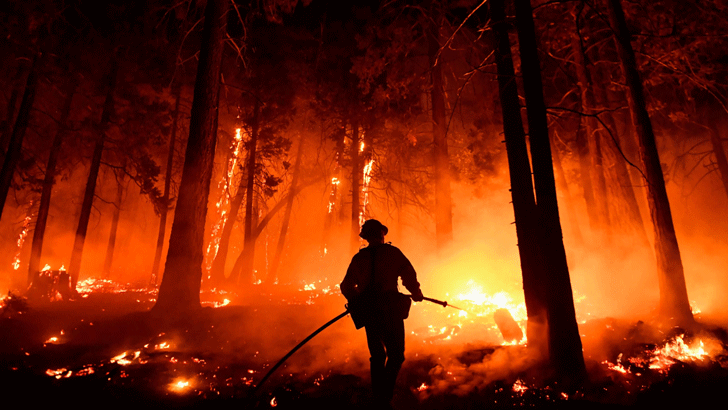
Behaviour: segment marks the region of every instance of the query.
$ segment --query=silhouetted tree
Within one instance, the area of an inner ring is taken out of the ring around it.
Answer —
[[[162,282],[159,291],[158,299],[153,309],[162,312],[183,312],[200,307],[200,293],[202,273],[204,229],[216,140],[216,129],[212,129],[218,114],[218,103],[223,46],[226,23],[227,0],[209,0],[205,10],[205,19],[201,43],[200,58],[196,77],[188,140],[183,171]]]
[[[647,183],[648,203],[655,233],[655,252],[657,261],[658,281],[660,292],[660,314],[665,318],[684,324],[693,323],[693,318],[688,299],[683,267],[668,198],[651,120],[647,111],[642,82],[638,71],[634,52],[630,40],[630,35],[620,0],[607,0],[610,24],[614,30],[621,67],[629,90],[629,104],[633,122],[638,138],[640,159]]]

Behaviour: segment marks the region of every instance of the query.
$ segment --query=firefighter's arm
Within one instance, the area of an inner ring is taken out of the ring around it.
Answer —
[[[349,300],[357,296],[361,292],[360,273],[358,267],[358,263],[356,263],[356,254],[347,270],[347,272],[340,286],[341,293]]]
[[[402,254],[403,261],[401,268],[401,274],[402,282],[405,287],[410,293],[413,301],[417,302],[421,302],[424,297],[422,291],[421,291],[419,282],[417,281],[416,272],[414,268],[406,257]]]

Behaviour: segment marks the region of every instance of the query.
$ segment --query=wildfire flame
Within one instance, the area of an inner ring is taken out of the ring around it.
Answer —
[[[239,158],[243,144],[243,135],[242,128],[238,127],[235,131],[235,136],[231,146],[233,153],[228,161],[228,165],[226,173],[223,178],[218,184],[221,193],[220,198],[216,204],[216,208],[218,216],[217,222],[213,225],[211,233],[211,240],[206,250],[206,270],[209,272],[215,257],[218,251],[221,238],[221,232],[227,220],[227,215],[228,211],[224,208],[229,204],[230,199],[235,193],[233,181],[235,172],[239,161]]]
[[[188,388],[191,388],[191,383],[189,379],[188,379],[181,378],[177,379],[169,385],[169,389],[172,391],[177,393],[181,393],[185,392]]]
[[[512,388],[513,392],[522,395],[529,389],[521,379],[517,379]]]
[[[363,198],[363,202],[361,210],[359,216],[359,226],[363,225],[367,214],[367,208],[369,201],[369,188],[371,180],[371,174],[374,162],[374,159],[372,159],[364,166],[363,173],[363,184],[362,188]],[[363,141],[362,144],[363,147]]]
[[[28,234],[31,219],[32,219],[31,209],[33,202],[31,201],[28,208],[28,214],[24,220],[22,229],[17,240],[17,250],[15,255],[13,261],[12,265],[14,270],[18,270],[20,266],[20,256],[23,244]]]

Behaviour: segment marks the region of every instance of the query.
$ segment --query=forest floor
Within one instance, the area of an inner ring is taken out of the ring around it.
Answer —
[[[368,375],[368,356],[363,332],[355,332],[349,318],[341,319],[294,355],[257,392],[254,387],[277,360],[319,326],[343,311],[339,298],[327,297],[313,303],[291,297],[274,298],[264,292],[247,298],[244,306],[236,303],[219,307],[221,296],[211,293],[201,312],[175,321],[149,313],[155,296],[150,292],[128,290],[123,292],[90,292],[77,300],[65,302],[9,303],[7,299],[0,322],[0,388],[6,401],[32,406],[70,403],[84,408],[102,406],[144,408],[283,408],[360,409],[373,408]],[[526,407],[575,408],[649,408],[708,405],[721,401],[728,383],[728,339],[724,326],[704,325],[699,331],[663,330],[642,322],[602,319],[580,324],[590,382],[576,391],[561,391],[557,385],[543,382],[543,370],[523,359],[527,354],[524,346],[502,346],[496,343],[441,344],[408,334],[407,358],[400,374],[393,406],[397,409],[456,409]]]

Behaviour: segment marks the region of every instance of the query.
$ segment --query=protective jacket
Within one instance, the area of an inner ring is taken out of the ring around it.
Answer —
[[[373,285],[372,290],[384,293],[398,291],[398,279],[402,277],[402,283],[411,294],[421,294],[420,285],[416,277],[416,273],[411,263],[397,247],[386,244],[374,244],[362,249],[353,257],[346,274],[340,286],[342,294],[350,300],[366,289]]]

